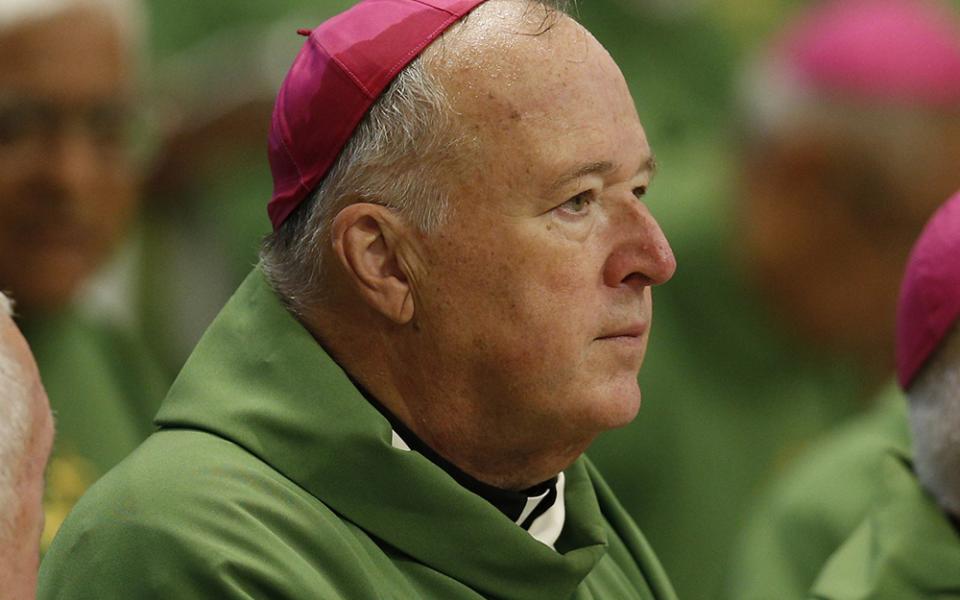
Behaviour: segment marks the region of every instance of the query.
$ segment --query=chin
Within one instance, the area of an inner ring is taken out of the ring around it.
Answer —
[[[597,399],[594,404],[595,410],[593,416],[599,431],[619,428],[627,425],[632,422],[637,415],[641,404],[641,392],[636,378],[632,377],[629,381],[616,382],[606,388]]]

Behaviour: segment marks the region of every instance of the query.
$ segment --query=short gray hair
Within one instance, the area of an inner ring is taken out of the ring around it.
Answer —
[[[478,147],[478,140],[465,132],[459,124],[449,98],[432,67],[444,50],[444,40],[457,31],[471,18],[469,14],[448,30],[404,68],[371,108],[320,185],[275,232],[264,239],[260,253],[261,267],[273,288],[293,312],[300,314],[324,299],[328,292],[323,284],[326,274],[322,259],[330,243],[330,228],[337,213],[345,207],[356,202],[371,202],[393,208],[421,232],[430,233],[440,227],[448,216],[451,179],[445,175],[471,159]],[[544,12],[537,35],[550,29],[566,8],[565,0],[516,0],[529,7],[542,8]]]
[[[918,479],[944,509],[953,515],[960,516],[960,327],[955,327],[920,373],[908,391],[910,422],[913,436],[914,464]]]
[[[0,543],[8,543],[2,538],[9,534],[12,523],[11,507],[16,504],[17,496],[16,484],[21,455],[26,447],[30,416],[28,390],[24,383],[22,370],[0,337]],[[0,291],[0,319],[7,319],[12,313],[13,302]]]
[[[366,201],[394,208],[420,230],[428,232],[438,227],[447,215],[448,191],[439,174],[440,167],[451,159],[462,140],[455,132],[453,112],[443,88],[427,70],[423,54],[408,65],[374,104],[320,185],[277,231],[265,238],[261,251],[262,268],[274,288],[296,313],[323,298],[324,267],[322,261],[324,249],[330,246],[330,226],[337,213],[349,204]]]

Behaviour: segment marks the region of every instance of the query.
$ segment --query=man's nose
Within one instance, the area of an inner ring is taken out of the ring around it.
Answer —
[[[611,232],[615,239],[614,247],[604,266],[603,278],[606,285],[612,287],[626,286],[639,289],[645,287],[664,283],[672,277],[676,268],[676,261],[669,243],[659,225],[643,202],[635,200],[624,203],[622,210],[613,215],[611,221]]]
[[[69,128],[60,132],[51,142],[49,161],[46,169],[50,184],[54,185],[63,197],[71,197],[83,194],[87,186],[96,180],[98,171],[102,166],[96,142],[88,133],[78,128]]]

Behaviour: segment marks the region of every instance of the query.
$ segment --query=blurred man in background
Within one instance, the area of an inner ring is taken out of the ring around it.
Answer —
[[[850,0],[823,4],[802,19],[775,43],[775,50],[753,73],[744,177],[746,183],[745,238],[758,281],[784,319],[826,351],[853,357],[880,388],[869,412],[827,437],[776,482],[749,522],[730,574],[729,598],[803,598],[823,564],[862,519],[879,490],[885,449],[907,450],[909,443],[904,403],[898,388],[880,383],[892,367],[897,284],[912,240],[935,205],[960,185],[960,25],[954,15],[940,4],[910,0]]]
[[[9,0],[0,4],[0,286],[17,296],[20,325],[34,352],[58,419],[60,433],[51,465],[47,499],[46,543],[78,496],[100,475],[131,451],[149,433],[151,416],[164,391],[164,380],[139,343],[119,326],[91,317],[77,306],[81,290],[103,268],[126,233],[137,205],[137,176],[131,156],[130,125],[140,28],[138,7],[134,2],[107,0]]]
[[[0,291],[0,588],[2,596],[14,600],[26,600],[35,597],[36,580],[40,554],[39,545],[43,520],[42,502],[44,469],[49,455],[53,438],[53,424],[49,404],[28,346],[11,318],[11,301]]]
[[[889,448],[882,452],[883,468],[877,470],[875,505],[869,515],[831,559],[813,587],[812,597],[824,600],[919,600],[957,597],[960,592],[960,429],[960,282],[960,196],[956,195],[933,216],[912,251],[904,278],[897,315],[897,376],[908,400],[910,427],[913,439],[913,459],[911,464],[909,449]]]

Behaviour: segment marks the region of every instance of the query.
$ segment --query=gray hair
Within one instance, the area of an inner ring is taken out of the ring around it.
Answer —
[[[920,482],[946,511],[960,517],[960,327],[956,326],[942,344],[908,390],[910,424],[912,428],[915,471]]]
[[[336,214],[349,204],[366,201],[394,208],[421,231],[429,232],[440,226],[447,213],[448,191],[438,176],[439,167],[454,154],[454,149],[462,140],[455,132],[453,112],[443,88],[426,69],[423,55],[407,66],[373,105],[320,185],[277,231],[265,239],[261,251],[262,268],[274,288],[296,313],[323,299],[324,266],[322,260],[324,249],[330,246],[330,227]]]
[[[11,507],[15,506],[17,499],[16,480],[18,475],[19,457],[23,452],[27,442],[30,415],[28,399],[28,391],[24,384],[22,370],[0,337],[0,543],[9,543],[2,538],[9,534],[12,523]],[[0,291],[0,319],[8,319],[12,313],[13,302]]]
[[[479,140],[463,131],[446,91],[433,72],[444,51],[444,40],[461,29],[469,19],[469,15],[448,30],[404,68],[371,108],[320,185],[277,231],[265,238],[260,251],[261,267],[272,286],[293,312],[300,314],[326,297],[324,255],[331,243],[330,228],[335,215],[346,206],[359,202],[370,202],[393,208],[422,233],[431,233],[443,224],[449,213],[450,180],[443,175],[469,159],[477,150]],[[552,27],[556,16],[566,10],[563,0],[518,0],[525,6],[543,8],[543,18],[536,36]]]

